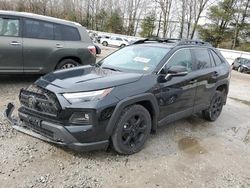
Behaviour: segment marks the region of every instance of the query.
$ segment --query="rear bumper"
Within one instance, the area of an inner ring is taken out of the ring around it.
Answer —
[[[69,148],[78,151],[85,151],[107,149],[109,142],[108,140],[94,142],[88,143],[82,143],[77,141],[64,126],[55,124],[50,122],[40,120],[36,122],[32,122],[32,125],[28,126],[27,127],[27,123],[25,123],[19,120],[12,117],[12,113],[13,113],[15,106],[11,103],[9,103],[4,113],[4,115],[13,128],[20,132],[24,133],[31,136],[42,140],[51,143]],[[29,117],[28,115],[21,113],[19,113],[19,117],[21,117],[21,119],[28,119]],[[36,127],[37,128],[33,129],[30,127],[33,127],[36,126]],[[83,127],[80,131],[85,131]],[[29,121],[24,121],[27,122]]]

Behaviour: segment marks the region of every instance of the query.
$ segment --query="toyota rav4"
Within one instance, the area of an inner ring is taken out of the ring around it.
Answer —
[[[201,112],[206,120],[215,121],[219,116],[226,101],[229,87],[230,67],[220,52],[209,44],[201,41],[167,39],[161,40],[151,40],[147,39],[138,41],[132,45],[122,48],[100,61],[94,66],[86,66],[57,71],[46,75],[37,80],[34,84],[25,89],[22,89],[19,96],[21,105],[18,111],[19,119],[13,118],[12,113],[14,105],[10,103],[5,111],[5,115],[15,129],[46,141],[65,146],[80,151],[96,149],[105,149],[111,146],[120,154],[134,154],[142,149],[150,133],[155,132],[157,128],[179,119]]]

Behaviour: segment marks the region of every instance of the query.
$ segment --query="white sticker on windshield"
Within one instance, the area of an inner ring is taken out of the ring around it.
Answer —
[[[142,57],[136,57],[132,60],[139,62],[145,63],[145,64],[149,63],[151,59],[146,58]]]
[[[144,67],[144,71],[148,71],[149,69],[149,67]]]

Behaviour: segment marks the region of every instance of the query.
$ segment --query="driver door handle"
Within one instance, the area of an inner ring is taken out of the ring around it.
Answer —
[[[21,43],[16,41],[12,41],[10,44],[10,45],[15,46],[20,46],[21,44]]]
[[[56,44],[56,48],[63,48],[63,45],[61,44]]]
[[[189,81],[189,84],[193,84],[197,83],[197,80],[193,80]]]

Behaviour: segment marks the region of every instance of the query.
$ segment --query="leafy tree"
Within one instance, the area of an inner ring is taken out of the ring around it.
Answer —
[[[101,31],[105,31],[105,26],[107,25],[108,19],[108,14],[104,9],[100,9],[102,10],[96,15],[96,30]]]
[[[111,15],[108,20],[107,25],[106,31],[107,29],[107,31],[113,33],[117,33],[122,34],[124,30],[123,27],[123,20],[119,13],[120,12],[117,8],[115,11],[111,13]]]
[[[169,22],[171,13],[171,11],[173,0],[154,0],[159,6],[160,7],[163,19],[163,38],[165,38],[166,37],[169,26]]]
[[[153,36],[153,32],[155,28],[155,23],[156,17],[155,19],[155,14],[151,13],[150,12],[149,16],[145,17],[145,18],[142,23],[141,25],[142,31],[140,34],[142,37],[148,38]]]
[[[239,35],[241,39],[245,39],[249,38],[249,34],[250,24],[246,21],[248,17],[249,19],[250,13],[249,9],[250,7],[250,0],[238,0],[238,2],[236,4],[236,12],[234,16],[233,22],[231,25],[233,26],[234,34],[233,40],[231,48],[233,49],[239,46]]]
[[[203,40],[211,42],[213,45],[217,47],[220,43],[227,40],[231,40],[230,36],[232,36],[232,32],[229,27],[228,27],[232,20],[234,13],[235,15],[235,11],[234,7],[237,0],[223,0],[218,3],[218,5],[211,6],[209,10],[208,16],[209,20],[211,20],[212,23],[202,27],[199,27],[199,32],[200,36]]]

